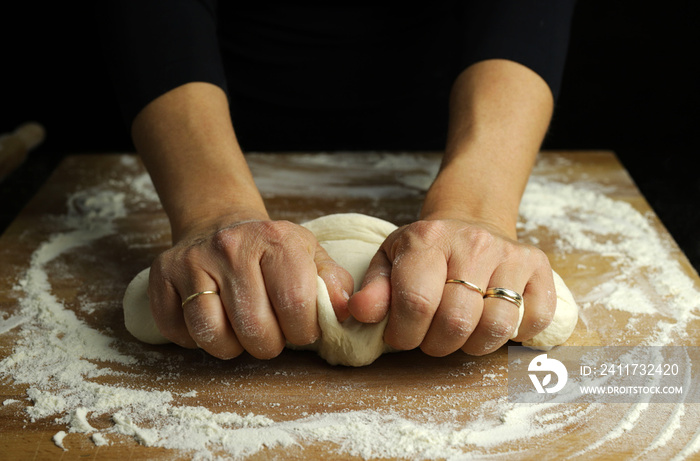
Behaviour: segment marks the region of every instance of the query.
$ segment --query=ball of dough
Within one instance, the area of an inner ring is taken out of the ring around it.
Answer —
[[[345,213],[326,216],[301,224],[313,233],[332,258],[352,275],[355,282],[355,291],[359,288],[370,261],[386,237],[397,228],[394,224],[374,217],[355,213]],[[319,340],[309,346],[297,347],[288,344],[289,348],[311,350],[316,352],[329,363],[350,366],[363,366],[371,363],[382,354],[393,350],[383,342],[383,335],[388,317],[375,324],[365,324],[351,318],[341,323],[336,318],[325,283],[317,277],[317,298],[318,320],[322,334]],[[151,314],[147,293],[149,269],[145,269],[134,278],[127,288],[123,301],[126,328],[138,339],[149,344],[162,344],[170,342],[159,333]],[[552,323],[543,331],[530,340],[523,342],[525,346],[537,349],[547,350],[566,341],[575,328],[578,317],[578,308],[570,292],[559,275],[553,272],[557,294],[557,307]]]
[[[166,344],[171,342],[163,336],[157,328],[149,306],[149,299],[147,293],[150,269],[148,267],[137,274],[127,287],[123,299],[123,305],[125,325],[128,331],[136,338],[143,342],[150,344]]]
[[[561,277],[554,270],[553,273],[557,301],[555,313],[552,321],[547,328],[532,338],[522,342],[522,345],[533,349],[544,350],[550,350],[555,346],[563,344],[572,334],[577,324],[579,309],[572,294]]]
[[[361,214],[348,213],[325,216],[302,224],[314,234],[321,245],[332,259],[348,271],[353,278],[355,285],[355,291],[359,290],[370,261],[388,235],[398,227],[384,220]],[[341,323],[337,320],[324,281],[318,276],[317,305],[319,326],[322,333],[318,341],[304,348],[315,351],[329,363],[335,365],[358,366],[368,365],[381,355],[392,350],[382,339],[388,317],[375,324],[362,323],[351,317]]]

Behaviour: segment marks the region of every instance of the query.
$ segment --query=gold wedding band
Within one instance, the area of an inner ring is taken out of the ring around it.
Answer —
[[[206,290],[207,291],[203,291],[195,293],[189,296],[182,302],[181,306],[184,307],[186,303],[187,303],[192,300],[201,295],[211,294],[215,294],[218,295],[219,293],[218,291]]]
[[[497,287],[488,288],[484,294],[484,298],[498,298],[503,299],[512,303],[519,309],[523,305],[523,300],[522,296],[518,293],[510,289]]]
[[[476,285],[462,280],[456,279],[449,279],[444,283],[454,283],[461,284],[472,290],[477,292],[484,297],[484,293],[482,289]]]

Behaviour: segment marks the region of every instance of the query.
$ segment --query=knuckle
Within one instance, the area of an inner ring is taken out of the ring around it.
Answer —
[[[253,313],[243,309],[238,309],[234,311],[232,321],[234,330],[237,337],[242,346],[254,357],[260,359],[268,359],[273,358],[280,354],[284,347],[284,341],[279,339],[270,327],[270,325],[265,324],[258,316]]]
[[[236,246],[238,242],[237,232],[235,227],[233,228],[226,228],[218,230],[211,235],[210,241],[213,249],[219,252],[226,253]],[[197,248],[195,247],[190,247],[190,249]]]
[[[265,329],[258,316],[253,313],[243,309],[234,309],[232,317],[232,325],[237,336],[243,341],[247,343],[254,343],[261,342],[265,336]]]
[[[161,261],[161,268],[160,272],[168,279],[183,278],[191,271],[200,268],[206,264],[206,256],[199,245],[192,245],[182,248],[180,248],[165,257]]]
[[[541,316],[534,320],[531,324],[531,328],[533,335],[542,331],[548,327],[551,323],[554,315],[548,316]]]
[[[448,227],[445,221],[441,220],[422,220],[414,223],[413,226],[417,234],[421,236],[430,237],[434,237],[439,235],[443,235]]]
[[[189,319],[188,323],[191,336],[200,347],[204,347],[206,345],[212,345],[216,343],[219,338],[218,334],[220,329],[218,325],[217,325],[204,315],[198,315]]]
[[[406,313],[412,317],[423,317],[432,316],[435,310],[434,306],[435,304],[427,295],[415,290],[407,290],[401,293],[401,303]]]
[[[444,221],[438,220],[433,221],[419,221],[413,224],[413,232],[409,235],[412,235],[422,243],[428,246],[431,246],[445,237],[448,233],[448,226]]]
[[[281,246],[287,243],[291,239],[295,239],[297,234],[295,231],[296,227],[295,225],[288,221],[266,221],[260,223],[259,236],[272,246]]]
[[[265,337],[259,334],[249,335],[241,336],[240,339],[244,344],[245,350],[257,359],[268,359],[273,358],[280,354],[282,350],[282,347],[277,345],[275,341],[272,341]]]
[[[525,267],[529,267],[534,272],[542,271],[551,269],[548,257],[542,250],[530,245],[517,244],[507,248],[505,258],[506,261]]]
[[[496,240],[496,238],[491,232],[484,228],[477,226],[472,226],[466,229],[466,234],[463,238],[468,242],[473,252],[482,253],[493,247]]]
[[[458,315],[450,315],[444,319],[444,329],[445,335],[449,338],[457,337],[460,338],[465,338],[469,336],[473,329],[472,323],[465,317]]]
[[[174,258],[172,254],[172,250],[169,250],[157,256],[151,265],[149,280],[149,289],[153,289],[157,291],[167,289],[167,284],[166,280],[172,279],[174,270],[172,269],[178,265],[173,264]]]
[[[404,231],[399,234],[394,243],[392,253],[395,255],[406,250],[425,247],[429,248],[434,246],[444,239],[446,231],[446,225],[441,221],[417,221],[407,226]]]
[[[154,315],[160,314],[162,311],[166,310],[168,306],[165,306],[164,298],[166,297],[166,291],[169,287],[168,282],[162,277],[154,275],[151,275],[147,289],[147,295],[150,301],[151,310]]]
[[[294,317],[302,315],[306,313],[311,305],[312,293],[306,286],[296,285],[284,289],[277,293],[278,308],[284,311],[285,314]]]
[[[510,338],[515,331],[515,326],[511,323],[504,320],[499,319],[495,319],[487,322],[483,325],[485,335],[490,339],[495,340],[499,340],[506,339]]]
[[[502,262],[511,268],[519,267],[522,268],[528,268],[528,271],[531,271],[533,267],[537,264],[532,256],[532,251],[533,247],[523,245],[515,244],[513,245],[507,245],[503,250]]]
[[[548,258],[545,252],[535,247],[526,246],[527,251],[526,256],[528,259],[528,263],[536,272],[540,271],[545,274],[548,274],[551,270],[551,266]]]
[[[550,269],[551,268],[549,260],[545,252],[538,248],[534,247],[529,247],[535,263],[542,268],[546,268]]]
[[[555,304],[551,306],[543,306],[545,308],[538,311],[536,315],[531,321],[530,324],[531,329],[535,332],[539,332],[545,329],[550,325],[554,318],[556,308]]]

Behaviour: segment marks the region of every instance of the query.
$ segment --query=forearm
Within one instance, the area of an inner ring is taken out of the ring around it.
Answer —
[[[215,356],[226,359],[235,357],[245,350],[256,358],[267,359],[278,355],[286,343],[305,345],[313,343],[319,336],[316,303],[317,279],[323,277],[339,320],[347,319],[347,293],[352,292],[353,282],[351,275],[331,260],[310,231],[298,225],[282,221],[270,221],[247,164],[236,139],[225,94],[219,87],[208,83],[188,83],[171,90],[149,103],[137,116],[132,126],[133,139],[149,171],[171,223],[174,245],[156,258],[151,266],[148,291],[151,310],[158,329],[165,338],[185,347],[200,347]],[[218,295],[190,298],[193,294],[207,291]]]
[[[446,149],[439,174],[428,192],[421,214],[424,219],[452,218],[481,222],[492,226],[514,238],[520,200],[551,119],[553,104],[552,94],[544,80],[531,70],[514,62],[502,60],[488,60],[469,66],[455,81],[450,98],[450,116]]]
[[[151,102],[138,114],[132,125],[132,136],[137,150],[141,156],[151,176],[164,208],[170,220],[174,242],[184,235],[190,235],[223,216],[239,216],[241,220],[250,219],[266,219],[267,215],[261,198],[237,141],[230,119],[228,103],[225,94],[219,87],[205,83],[190,83],[173,89]]]

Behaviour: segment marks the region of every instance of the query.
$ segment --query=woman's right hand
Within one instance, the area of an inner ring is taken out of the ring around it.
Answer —
[[[347,300],[353,289],[352,276],[329,257],[311,232],[299,225],[284,221],[273,221],[265,219],[243,220],[239,217],[228,221],[217,219],[214,224],[203,226],[182,237],[174,246],[157,257],[151,268],[149,286],[150,307],[157,326],[165,338],[190,349],[200,347],[212,355],[224,359],[236,357],[245,350],[257,358],[266,359],[278,356],[287,342],[301,346],[314,342],[320,334],[317,318],[316,301],[317,273],[325,280],[337,316],[341,321],[348,317]],[[188,296],[203,291],[213,291],[219,294],[198,295],[183,305]]]
[[[216,357],[231,358],[247,351],[256,358],[270,358],[280,354],[286,342],[298,345],[309,344],[319,337],[316,307],[317,273],[326,281],[338,319],[348,317],[347,299],[354,286],[350,275],[331,260],[310,231],[291,222],[270,220],[233,130],[227,98],[222,88],[203,82],[192,82],[169,91],[152,101],[137,115],[131,127],[135,144],[153,181],[171,225],[174,245],[155,260],[150,270],[149,293],[151,311],[162,336],[184,347],[200,347]],[[216,293],[197,296],[183,304],[191,295],[210,290]]]

